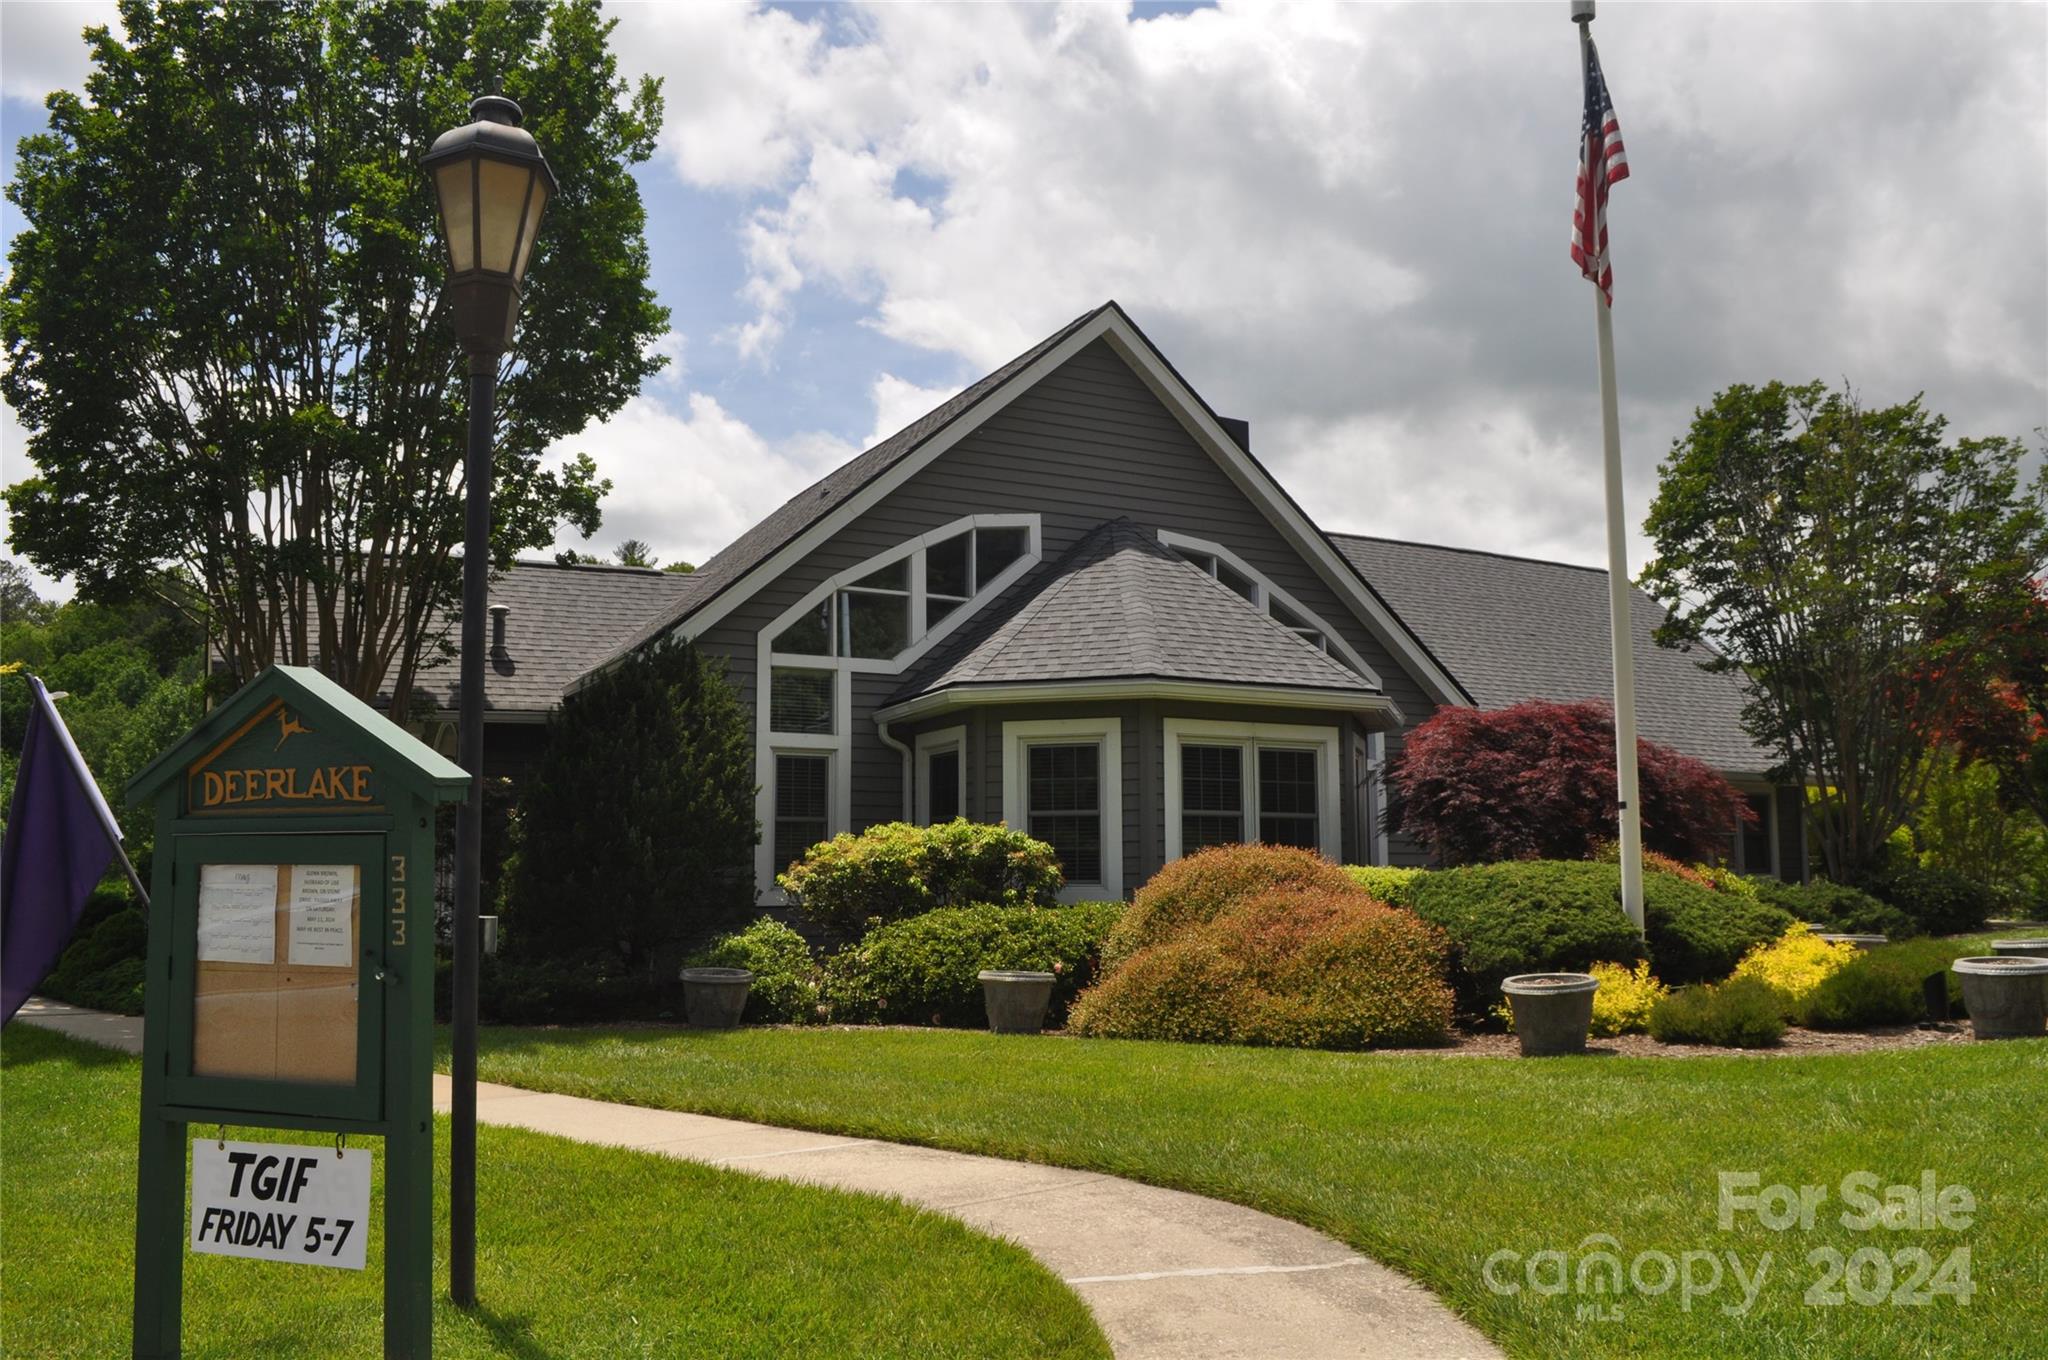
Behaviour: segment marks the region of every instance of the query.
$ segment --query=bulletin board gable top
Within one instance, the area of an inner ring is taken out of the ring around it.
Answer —
[[[167,785],[177,785],[179,813],[190,818],[259,817],[266,814],[329,815],[372,814],[388,810],[394,798],[409,797],[428,802],[458,801],[467,793],[468,777],[461,768],[317,671],[305,667],[273,666],[209,714],[184,740],[168,750],[129,783],[125,793],[131,804],[154,800]]]

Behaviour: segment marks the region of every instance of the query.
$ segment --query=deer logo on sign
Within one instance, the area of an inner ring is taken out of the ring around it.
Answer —
[[[281,708],[277,714],[280,725],[280,736],[273,750],[281,749],[287,740],[294,735],[311,732],[307,726]]]

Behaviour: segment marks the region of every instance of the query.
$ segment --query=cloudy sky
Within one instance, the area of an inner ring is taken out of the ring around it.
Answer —
[[[616,418],[564,446],[592,452],[617,486],[592,550],[639,536],[666,558],[702,559],[802,485],[1102,299],[1117,298],[1217,410],[1251,420],[1254,450],[1325,527],[1603,563],[1592,301],[1566,254],[1579,96],[1577,47],[1564,0],[1508,5],[619,5],[621,68],[665,77],[669,112],[659,157],[641,170],[657,293],[673,311],[672,366]],[[2040,6],[1608,3],[1595,27],[1634,171],[1610,207],[1629,524],[1641,522],[1658,463],[1697,405],[1735,381],[1848,379],[1873,403],[1924,393],[1960,432],[2026,436],[2048,423],[2048,10]],[[7,173],[14,139],[40,125],[42,94],[81,79],[80,28],[99,6],[8,2],[0,12]],[[18,431],[7,421],[5,478],[23,476]]]

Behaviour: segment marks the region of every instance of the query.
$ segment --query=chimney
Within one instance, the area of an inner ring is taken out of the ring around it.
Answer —
[[[493,656],[503,658],[506,654],[506,643],[507,623],[511,606],[502,604],[492,604],[488,610],[491,621],[491,652]]]
[[[1249,421],[1243,419],[1222,416],[1218,416],[1216,421],[1244,452],[1250,453]]]

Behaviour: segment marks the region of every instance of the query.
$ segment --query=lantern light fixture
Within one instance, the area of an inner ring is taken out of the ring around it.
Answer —
[[[471,103],[472,122],[438,136],[422,163],[433,178],[447,249],[447,295],[454,329],[466,352],[497,356],[510,346],[523,280],[541,217],[556,189],[556,181],[531,134],[523,130],[521,108],[510,98],[488,94]]]

